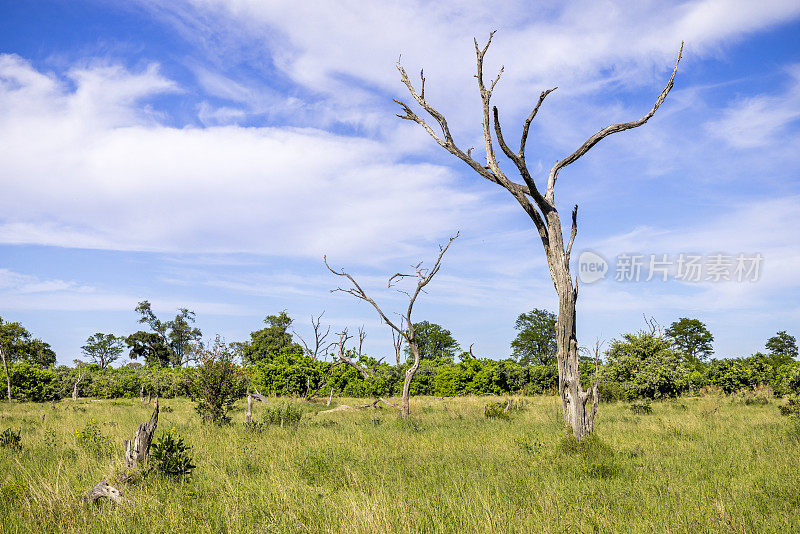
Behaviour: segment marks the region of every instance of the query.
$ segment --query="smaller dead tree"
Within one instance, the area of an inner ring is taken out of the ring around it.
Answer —
[[[86,372],[85,364],[78,360],[74,361],[78,372],[78,376],[77,380],[74,385],[72,395],[72,400],[77,402],[78,396],[78,386],[85,376]]]
[[[320,355],[324,356],[331,347],[335,345],[335,342],[326,343],[326,339],[330,333],[330,324],[323,333],[321,323],[321,318],[324,314],[324,310],[319,316],[315,318],[312,314],[311,321],[314,338],[313,343],[307,343],[303,337],[293,330],[293,332],[301,342],[307,355],[314,360],[318,359]]]
[[[140,425],[136,432],[132,442],[128,440],[124,441],[126,465],[131,468],[137,464],[143,464],[146,460],[149,453],[150,447],[157,425],[159,410],[158,398],[155,398],[154,410],[149,421]]]
[[[414,274],[397,273],[389,278],[388,287],[406,278],[414,278],[417,282],[417,286],[413,292],[402,291],[409,296],[409,303],[404,315],[401,315],[401,324],[405,323],[405,327],[399,327],[385,314],[377,303],[369,296],[365,292],[352,276],[343,270],[337,271],[330,267],[325,256],[324,261],[327,268],[335,275],[347,278],[353,287],[348,289],[336,288],[332,292],[338,291],[350,294],[371,304],[377,312],[384,323],[405,340],[414,357],[414,363],[406,370],[403,390],[402,401],[399,414],[401,418],[408,419],[410,410],[409,406],[410,386],[411,382],[420,364],[420,354],[411,317],[414,304],[426,285],[432,280],[441,267],[442,258],[454,240],[458,237],[458,233],[444,246],[440,246],[439,254],[433,266],[430,270],[423,268],[421,262],[414,266]]]

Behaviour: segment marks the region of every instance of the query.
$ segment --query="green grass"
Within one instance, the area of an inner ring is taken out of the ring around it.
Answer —
[[[403,423],[387,408],[314,415],[325,406],[298,403],[306,412],[297,425],[264,425],[256,432],[244,428],[241,402],[231,427],[203,426],[188,399],[164,399],[157,435],[172,428],[193,448],[195,473],[185,482],[151,473],[123,484],[118,477],[126,473],[121,446],[152,411],[135,400],[62,402],[55,404],[3,404],[0,408],[0,432],[8,427],[22,431],[22,451],[0,448],[0,530],[4,532],[480,532],[796,532],[800,526],[800,429],[791,418],[781,417],[775,403],[748,406],[722,397],[689,398],[652,404],[652,414],[634,415],[626,404],[601,404],[595,424],[596,434],[579,445],[570,439],[561,425],[560,405],[554,396],[518,399],[510,420],[483,418],[484,398],[412,398],[412,421]],[[101,479],[119,488],[128,500],[128,504],[89,506],[85,501],[86,492]],[[94,447],[78,437],[93,418],[101,436]],[[265,408],[257,403],[253,419],[260,420]],[[356,399],[338,399],[352,405]]]

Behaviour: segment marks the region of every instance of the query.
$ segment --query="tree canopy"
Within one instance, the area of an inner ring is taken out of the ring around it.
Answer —
[[[88,338],[86,344],[81,347],[83,353],[102,369],[104,369],[119,358],[123,351],[123,346],[124,338],[118,337],[113,334],[96,333]]]
[[[795,337],[790,335],[785,331],[779,331],[776,335],[770,338],[765,345],[766,349],[772,354],[779,356],[788,357],[792,359],[797,358],[798,354],[798,348]]]
[[[438,359],[446,361],[453,361],[460,348],[459,343],[455,340],[450,331],[437,324],[426,321],[422,321],[413,324],[414,335],[418,348],[421,360],[434,360]],[[407,346],[405,350],[407,355],[411,356],[411,349]]]
[[[289,329],[293,321],[284,310],[277,315],[270,315],[265,318],[264,322],[268,327],[252,332],[250,341],[239,343],[235,345],[245,364],[254,364],[260,362],[271,362],[283,349],[288,348],[302,352],[302,347],[293,341],[292,336]]]
[[[665,334],[681,351],[685,356],[688,363],[693,367],[697,367],[701,362],[705,362],[714,353],[712,343],[715,339],[704,323],[697,319],[681,318],[676,321],[666,330]]]
[[[180,308],[179,312],[173,320],[164,322],[157,318],[152,310],[150,302],[146,300],[138,303],[135,311],[141,315],[138,323],[147,324],[154,334],[158,336],[161,346],[167,348],[169,352],[169,364],[175,367],[179,367],[194,360],[197,351],[202,348],[202,333],[200,329],[192,326],[195,321],[195,313],[185,308]],[[142,336],[133,342],[143,341]],[[133,347],[130,356],[135,358]],[[155,356],[159,356],[157,350]]]
[[[534,309],[530,312],[520,314],[515,323],[515,327],[519,332],[511,344],[513,355],[521,364],[543,364],[556,360],[556,315],[544,309]]]
[[[6,357],[10,362],[17,361],[25,361],[31,364],[47,367],[54,365],[56,361],[56,355],[48,343],[33,337],[31,333],[18,322],[5,322],[0,316],[0,343]]]

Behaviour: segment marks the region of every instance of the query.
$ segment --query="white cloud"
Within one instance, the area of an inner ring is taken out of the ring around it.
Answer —
[[[319,257],[323,254],[396,255],[421,239],[434,239],[463,224],[459,214],[464,209],[491,215],[491,209],[480,207],[481,196],[453,185],[450,172],[438,166],[400,163],[394,148],[363,138],[342,136],[315,129],[219,127],[178,129],[159,124],[151,114],[141,114],[142,102],[158,93],[177,90],[174,84],[160,76],[155,66],[137,74],[109,66],[73,71],[74,92],[54,76],[41,74],[17,56],[2,56],[0,102],[5,112],[0,117],[0,176],[5,190],[1,202],[0,242],[127,250],[214,252],[251,252]]]
[[[718,119],[710,121],[707,125],[707,129],[711,134],[721,138],[734,148],[759,148],[775,144],[779,136],[786,134],[788,126],[800,119],[800,65],[793,65],[787,69],[792,81],[783,92],[771,95],[763,94],[739,99],[727,107]]]

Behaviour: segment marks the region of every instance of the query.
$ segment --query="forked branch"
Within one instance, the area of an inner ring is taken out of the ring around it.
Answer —
[[[565,158],[557,162],[550,171],[546,193],[546,198],[553,203],[554,193],[554,189],[558,174],[561,169],[575,162],[601,140],[609,135],[638,127],[646,123],[655,113],[664,101],[672,88],[682,54],[684,44],[682,41],[674,68],[667,84],[656,100],[650,111],[640,119],[635,121],[611,125],[604,128],[593,135],[574,152]]]

